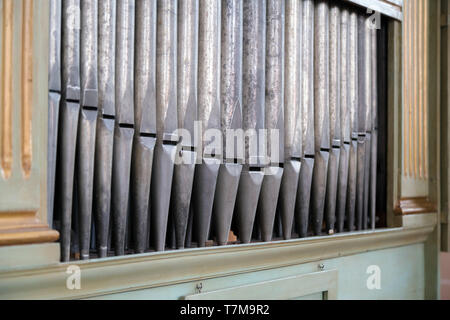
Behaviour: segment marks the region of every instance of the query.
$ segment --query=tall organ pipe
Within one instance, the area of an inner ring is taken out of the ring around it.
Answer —
[[[364,211],[364,199],[365,183],[364,183],[366,163],[366,146],[367,142],[366,127],[366,113],[368,92],[366,87],[368,70],[366,70],[366,20],[364,16],[360,15],[358,17],[358,98],[358,141],[357,162],[356,213],[355,222],[356,230],[362,230],[365,216]]]
[[[194,181],[194,199],[193,236],[197,241],[199,247],[204,247],[209,236],[213,206],[218,174],[222,155],[221,152],[222,147],[219,141],[210,141],[209,133],[216,129],[217,136],[221,137],[220,126],[220,47],[221,5],[220,0],[212,0],[210,1],[200,1],[199,8],[199,61],[201,61],[198,70],[198,113],[203,129],[203,142],[199,152],[202,152],[202,163],[197,165]]]
[[[281,183],[278,205],[280,213],[282,234],[285,240],[291,239],[292,234],[296,199],[301,165],[302,151],[302,84],[301,80],[302,72],[302,24],[303,2],[300,0],[287,0],[285,3],[285,14],[284,79],[284,133],[284,151],[284,171]]]
[[[312,215],[312,225],[315,236],[321,234],[324,212],[326,188],[327,188],[327,176],[330,151],[330,129],[329,106],[329,79],[329,6],[327,1],[316,1],[315,8],[314,57],[314,113],[315,135],[315,164],[313,174],[312,191],[311,195]]]
[[[77,143],[77,134],[80,109],[80,28],[81,21],[80,16],[80,0],[66,0],[62,2],[62,17],[63,21],[69,21],[72,23],[62,23],[62,102],[60,108],[58,149],[57,168],[56,207],[60,215],[61,224],[60,228],[61,254],[61,258],[62,262],[69,261],[70,257],[72,218],[75,166],[75,146]]]
[[[370,225],[371,229],[375,229],[376,225],[376,191],[377,181],[376,183],[377,175],[377,159],[378,137],[378,98],[377,71],[377,30],[372,28],[371,32],[372,40],[371,46],[372,56],[371,60],[372,76],[372,122],[372,136],[371,153],[370,176],[370,207],[369,205],[370,213]]]
[[[344,232],[345,217],[347,196],[348,179],[351,136],[350,123],[349,70],[349,50],[349,12],[347,8],[343,8],[341,12],[340,23],[341,27],[340,34],[340,77],[339,81],[340,105],[340,129],[341,131],[339,168],[337,189],[336,212],[336,232]]]
[[[156,1],[136,1],[135,54],[134,77],[135,84],[134,97],[135,107],[134,112],[135,124],[131,168],[131,183],[130,190],[132,227],[135,253],[143,253],[148,247],[148,229],[150,209],[149,203],[154,152],[156,141],[156,81],[155,77],[156,69]]]
[[[99,115],[97,119],[97,127],[95,157],[94,184],[94,204],[93,208],[94,212],[96,243],[98,254],[100,258],[106,257],[108,248],[108,238],[110,227],[111,192],[114,134],[115,118],[115,62],[116,8],[116,0],[105,0],[98,3],[98,86],[98,103]]]
[[[191,200],[196,160],[196,151],[194,147],[194,123],[197,119],[197,79],[198,57],[198,18],[199,0],[186,0],[178,2],[178,42],[177,73],[178,77],[177,84],[177,102],[178,128],[186,130],[186,136],[182,136],[178,149],[177,157],[178,161],[174,169],[170,215],[176,243],[178,249],[184,248],[191,205]]]
[[[266,0],[244,0],[243,17],[243,130],[250,133],[250,137],[245,140],[245,163],[239,183],[235,214],[238,237],[241,243],[249,243],[251,240],[259,196],[264,175],[262,168],[264,165],[264,159],[261,159],[260,140],[257,135],[260,129],[264,128],[265,79],[265,62]]]
[[[314,158],[315,151],[314,146],[315,139],[314,124],[314,1],[310,0],[305,0],[303,3],[302,48],[301,106],[302,110],[302,153],[301,166],[297,196],[295,214],[295,219],[298,235],[302,238],[307,236],[309,217],[311,193],[313,171],[315,159]]]
[[[95,145],[98,110],[98,50],[97,46],[98,42],[98,2],[89,0],[81,0],[81,29],[80,48],[81,70],[80,74],[81,84],[81,109],[79,119],[78,130],[76,164],[77,172],[79,231],[79,241],[82,260],[89,259],[92,218],[94,168]]]
[[[370,208],[369,209],[370,194],[369,196],[370,189],[371,161],[372,129],[373,125],[372,118],[372,93],[373,89],[372,66],[372,32],[371,17],[365,19],[364,29],[365,35],[364,63],[365,77],[365,95],[364,99],[365,107],[365,133],[366,131],[365,147],[364,182],[364,200],[362,226],[364,230],[368,229]]]
[[[173,173],[177,147],[178,137],[175,131],[178,123],[177,114],[177,22],[178,2],[175,0],[157,0],[157,42],[156,65],[156,106],[157,140],[154,158],[153,170],[151,186],[151,202],[152,206],[151,223],[152,245],[156,251],[163,251],[165,248],[166,234],[168,222]]]
[[[340,70],[341,64],[341,41],[340,34],[341,28],[340,9],[336,4],[332,4],[329,13],[329,109],[330,151],[326,191],[325,208],[325,212],[326,230],[328,234],[333,234],[335,229],[336,215],[336,210],[338,183],[338,176],[341,147],[341,96],[340,92],[341,78]]]
[[[114,247],[116,255],[123,255],[125,250],[125,240],[127,225],[128,206],[129,202],[130,179],[132,148],[134,132],[134,42],[135,16],[135,0],[117,0],[116,38],[115,81],[115,96],[116,118],[114,135],[112,179],[112,205],[113,231]]]
[[[348,179],[346,207],[347,217],[347,227],[348,231],[355,231],[356,200],[357,194],[357,181],[358,135],[358,105],[359,101],[358,88],[358,14],[353,10],[350,14],[349,35],[349,53],[350,57],[349,66],[349,100],[350,114],[351,136]]]
[[[265,99],[265,121],[267,153],[269,167],[265,168],[265,174],[260,193],[256,220],[258,223],[259,232],[263,241],[271,241],[273,232],[278,199],[283,173],[284,153],[284,41],[285,5],[283,0],[267,0],[266,31],[266,76]]]
[[[237,192],[240,176],[242,170],[243,154],[243,148],[238,153],[238,148],[243,146],[243,140],[234,141],[234,136],[235,130],[242,128],[242,47],[243,7],[242,0],[222,0],[221,55],[221,123],[223,142],[223,162],[220,166],[218,177],[213,209],[212,224],[212,228],[215,239],[219,245],[224,245],[227,243],[232,221]],[[228,142],[229,133],[231,138]]]
[[[62,6],[61,1],[57,0],[50,0],[49,38],[49,68],[48,121],[48,156],[47,179],[47,222],[51,229],[53,225],[54,211],[56,163],[58,138],[58,129],[59,111],[61,99],[61,38]]]

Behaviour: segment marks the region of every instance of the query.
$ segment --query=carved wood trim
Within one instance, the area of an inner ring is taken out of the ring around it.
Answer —
[[[40,220],[40,210],[44,210],[42,200],[45,195],[40,189],[42,181],[37,179],[38,171],[31,175],[33,158],[32,149],[33,141],[42,137],[33,135],[32,128],[33,102],[42,105],[42,100],[33,101],[33,97],[36,92],[33,80],[33,72],[35,65],[33,61],[35,50],[49,50],[34,42],[36,29],[32,27],[40,21],[43,13],[34,0],[3,0],[0,14],[2,18],[0,40],[1,44],[0,85],[0,156],[1,184],[0,197],[4,197],[0,211],[0,246],[47,243],[57,241],[60,235]],[[33,187],[42,199],[31,199],[30,193]],[[13,126],[13,121],[16,117],[20,120],[18,128]],[[21,191],[26,195],[26,201],[21,198]],[[47,73],[39,73],[43,76],[47,82]],[[39,151],[42,158],[45,153],[44,149]],[[13,78],[19,80],[13,86]],[[23,176],[17,174],[22,168]],[[44,161],[35,165],[46,165]],[[15,199],[11,202],[7,201],[11,197]],[[35,124],[39,125],[37,117]]]
[[[59,234],[57,231],[51,230],[47,224],[43,224],[38,217],[36,212],[0,212],[0,246],[24,244],[31,244],[49,242],[53,242],[59,239]]]
[[[32,162],[32,107],[33,85],[33,0],[23,0],[22,35],[22,117],[22,168],[25,178],[30,177]]]
[[[428,179],[428,94],[428,48],[427,44],[429,40],[428,29],[428,9],[429,3],[425,0],[409,0],[404,3],[403,54],[404,67],[403,74],[404,83],[403,84],[403,155],[403,175],[418,179]]]
[[[413,198],[404,198],[400,200],[395,209],[394,212],[397,215],[409,215],[416,214],[433,213],[437,212],[436,204],[432,203],[427,197],[415,197]]]
[[[12,71],[13,65],[13,12],[14,0],[4,0],[3,5],[2,44],[2,51],[1,84],[1,105],[0,118],[1,122],[0,141],[0,163],[2,174],[5,179],[9,179],[12,172],[12,163],[13,159],[12,148],[12,84],[13,73]]]

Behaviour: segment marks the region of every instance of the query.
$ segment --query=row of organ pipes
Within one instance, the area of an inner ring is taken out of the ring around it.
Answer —
[[[48,223],[60,231],[61,261],[124,254],[229,244],[230,229],[237,237],[237,243],[297,238],[375,228],[376,169],[377,163],[377,31],[366,13],[341,1],[304,0],[50,0],[49,122],[48,131]],[[249,137],[239,145],[226,134],[238,130],[278,130],[277,140],[256,135],[259,154],[252,156]],[[219,148],[211,148],[207,135],[208,129],[220,130]],[[190,133],[180,135],[180,128]],[[203,130],[198,135],[198,122]]]

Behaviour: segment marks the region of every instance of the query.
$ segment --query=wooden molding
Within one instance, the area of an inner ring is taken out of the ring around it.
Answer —
[[[25,178],[29,178],[31,173],[32,159],[32,114],[33,80],[33,0],[23,0],[22,33],[22,102],[22,168]]]
[[[318,237],[276,242],[231,246],[191,249],[180,251],[159,252],[85,261],[75,261],[31,268],[22,268],[0,272],[0,299],[79,299],[185,283],[291,266],[352,255],[365,252],[411,245],[425,242],[436,227],[435,218],[419,226],[341,234],[330,237]],[[82,290],[67,290],[66,285],[68,275],[67,268],[74,265],[78,266],[82,274]],[[45,282],[45,290],[41,289]]]
[[[428,179],[428,148],[428,116],[429,110],[428,99],[429,95],[428,66],[428,43],[429,39],[428,30],[428,2],[424,0],[410,0],[404,3],[403,52],[403,78],[404,82],[403,89],[403,159],[404,163],[403,168],[403,175],[418,179]]]
[[[11,175],[12,171],[13,154],[12,137],[12,96],[13,62],[13,18],[14,0],[5,0],[3,3],[2,43],[1,77],[1,101],[0,118],[1,122],[0,141],[0,163],[2,174],[5,179],[9,179]]]
[[[437,209],[436,205],[430,201],[428,197],[415,197],[413,198],[404,198],[399,201],[394,211],[395,215],[410,215],[415,214],[432,213],[436,213]]]
[[[0,246],[43,243],[56,241],[59,237],[59,233],[55,230],[51,230],[47,224],[42,224],[39,219],[36,212],[0,212]]]

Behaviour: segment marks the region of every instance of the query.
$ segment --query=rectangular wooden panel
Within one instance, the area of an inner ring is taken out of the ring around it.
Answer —
[[[302,297],[307,297],[318,293],[322,293],[324,299],[331,300],[335,300],[337,296],[337,292],[338,270],[320,272],[268,281],[247,285],[191,295],[185,297],[186,300],[277,300],[298,299]]]

